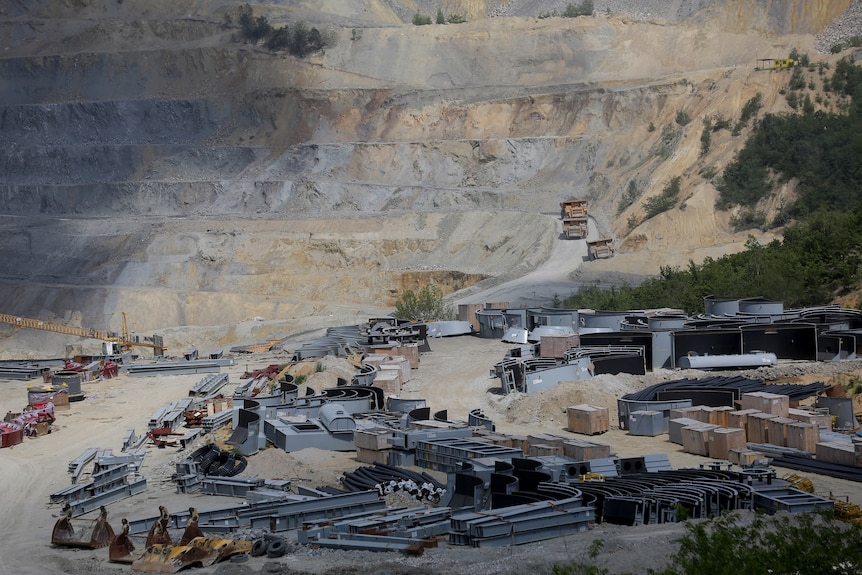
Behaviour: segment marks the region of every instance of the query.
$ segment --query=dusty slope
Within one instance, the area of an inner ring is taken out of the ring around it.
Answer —
[[[118,329],[119,311],[127,311],[141,332],[177,325],[212,325],[255,317],[295,319],[360,307],[387,308],[403,289],[436,280],[453,290],[485,277],[501,279],[528,270],[551,252],[559,200],[574,195],[590,198],[596,233],[617,238],[619,257],[590,268],[656,274],[659,265],[739,250],[746,235],[730,233],[727,214],[713,210],[715,191],[699,174],[702,167],[721,169],[744,139],[721,132],[707,157],[698,156],[701,120],[717,113],[733,119],[747,98],[762,92],[765,112],[787,109],[779,93],[787,75],[753,71],[754,57],[812,50],[814,31],[843,11],[844,3],[793,4],[726,2],[720,8],[672,3],[660,20],[638,20],[615,14],[576,19],[522,17],[556,9],[554,3],[451,3],[447,7],[488,15],[505,8],[520,17],[478,19],[463,25],[414,27],[392,21],[427,5],[366,2],[258,6],[276,23],[298,16],[333,27],[339,42],[323,53],[302,61],[232,41],[237,29],[223,28],[225,2],[199,2],[185,7],[129,1],[119,5],[72,1],[56,10],[52,3],[13,3],[1,14],[0,23],[17,40],[4,46],[0,77],[16,80],[4,83],[0,191],[6,216],[0,226],[0,290],[6,311]],[[617,216],[619,197],[633,180],[647,198],[675,174],[683,176],[683,206],[630,230],[628,222],[642,214],[638,203]],[[673,122],[680,109],[693,119],[684,129]],[[337,27],[361,13],[362,29]],[[676,133],[660,154],[663,127]],[[750,26],[742,31],[740,14],[756,14]]]

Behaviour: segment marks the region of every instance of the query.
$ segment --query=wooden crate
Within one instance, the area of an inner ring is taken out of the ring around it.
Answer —
[[[769,443],[774,445],[787,446],[787,437],[786,428],[788,424],[796,423],[796,420],[784,417],[776,417],[767,421]]]
[[[745,448],[728,449],[727,460],[737,465],[748,465],[752,464],[758,460],[765,458],[764,454]]]
[[[388,459],[390,450],[376,450],[360,448],[356,448],[356,460],[362,463],[371,464],[377,463],[384,464],[388,464]]]
[[[676,444],[681,445],[683,444],[682,437],[682,429],[684,428],[701,422],[695,419],[683,417],[679,418],[674,418],[669,420],[668,427],[669,441]]]
[[[744,410],[740,410],[728,412],[727,417],[728,418],[727,427],[735,427],[747,430],[748,424],[748,416],[755,413],[762,413],[755,409],[746,409]]]
[[[567,351],[571,348],[579,345],[579,336],[575,334],[569,335],[545,335],[540,337],[540,357],[545,358],[555,358],[559,359],[564,358]]]
[[[856,465],[856,455],[853,443],[840,441],[842,442],[820,442],[816,444],[815,452],[817,460],[846,465]]]
[[[708,408],[706,409],[709,419],[708,423],[709,423],[723,427],[729,427],[729,413],[734,411],[734,408],[729,406],[721,406]]]
[[[748,442],[757,443],[770,443],[768,432],[768,421],[775,418],[775,415],[763,412],[755,413],[749,415],[747,421],[747,436]]]
[[[402,385],[411,379],[411,371],[407,359],[402,357],[394,357],[390,356],[386,361],[380,363],[377,367],[378,373],[392,371],[399,373],[400,379],[399,384]]]
[[[476,437],[476,440],[485,443],[507,447],[511,447],[513,446],[511,438],[507,436],[495,434],[491,433]]]
[[[709,456],[716,459],[728,459],[728,454],[731,449],[745,449],[747,444],[745,430],[738,428],[733,428],[721,427],[709,431],[708,443]]]
[[[530,446],[537,444],[555,445],[560,446],[569,438],[552,434],[539,433],[535,434],[530,434],[528,437],[528,441]]]
[[[832,429],[832,416],[827,413],[823,414],[815,413],[806,410],[794,408],[790,408],[788,417],[795,420],[802,422],[815,424],[819,427],[831,431]]]
[[[563,456],[564,451],[562,446],[558,445],[532,444],[528,455],[532,457],[553,456]]]
[[[357,449],[361,449],[378,451],[391,448],[390,438],[393,437],[393,430],[389,429],[365,429],[354,431],[354,444]]]
[[[700,422],[681,429],[682,437],[682,445],[685,452],[705,456],[709,456],[709,435],[710,431],[718,427],[707,423]]]
[[[526,454],[529,450],[529,446],[530,444],[528,436],[518,435],[507,435],[511,441],[511,447],[519,449]]]
[[[476,313],[477,312],[484,309],[486,305],[479,303],[481,304],[459,304],[457,311],[457,320],[469,322],[474,332],[479,333],[481,328]]]
[[[563,455],[577,461],[587,461],[593,459],[606,459],[610,457],[610,446],[593,442],[587,440],[573,439],[568,439],[563,444]]]
[[[691,414],[702,411],[703,406],[690,406],[688,407],[669,409],[669,419],[675,419],[686,418],[698,420],[698,418]]]
[[[794,423],[789,423],[785,426],[786,442],[786,446],[789,447],[806,451],[813,453],[816,452],[816,446],[820,439],[820,427],[816,424],[797,421]]]
[[[379,370],[375,376],[372,386],[377,387],[383,390],[385,396],[398,395],[401,391],[401,376],[400,371],[394,370]]]
[[[789,412],[789,397],[786,395],[776,394],[765,392],[753,392],[749,393],[744,393],[741,398],[741,409],[754,409],[777,416],[788,418]]]
[[[593,406],[585,404],[580,405],[570,406],[566,409],[568,423],[567,430],[573,432],[588,435],[593,435],[609,431],[609,408]]]

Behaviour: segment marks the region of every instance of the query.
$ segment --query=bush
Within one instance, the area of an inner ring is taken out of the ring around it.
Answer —
[[[450,15],[448,19],[448,23],[453,24],[459,24],[466,23],[466,17],[462,15],[454,14],[455,15]]]
[[[399,318],[412,321],[431,320],[449,320],[453,315],[451,308],[444,304],[442,291],[437,285],[427,284],[417,292],[410,290],[405,291],[395,305],[396,314]]]
[[[446,23],[446,19],[442,9],[438,9],[438,11],[436,17],[436,24],[444,24]]]
[[[681,110],[677,112],[675,120],[678,125],[683,126],[687,125],[691,122],[691,118],[687,112]]]
[[[569,4],[563,13],[563,17],[569,18],[581,16],[592,16],[594,12],[594,5],[593,0],[585,0],[579,5]]]
[[[638,188],[636,183],[634,180],[630,180],[626,190],[622,195],[620,202],[618,205],[617,212],[618,215],[634,203],[636,199],[640,196],[641,192]]]
[[[748,122],[751,118],[756,117],[762,106],[762,93],[758,93],[747,101],[744,105],[741,112],[740,121],[744,124]]]
[[[649,219],[674,207],[680,192],[680,176],[675,176],[666,184],[662,192],[646,199],[644,203],[645,218]]]
[[[426,25],[430,25],[432,22],[431,17],[427,15],[423,15],[418,12],[413,15],[412,23],[417,26]]]
[[[745,208],[738,213],[731,215],[730,222],[732,229],[737,232],[757,228],[763,228],[766,222],[766,214],[761,210],[756,210],[753,208]]]
[[[862,560],[862,526],[843,523],[826,514],[801,513],[767,519],[758,514],[749,525],[740,525],[738,514],[731,513],[710,521],[690,522],[686,525],[686,534],[680,541],[680,548],[673,558],[671,566],[657,575],[688,575],[708,573],[712,575],[792,575],[802,573],[844,575],[857,574]]]

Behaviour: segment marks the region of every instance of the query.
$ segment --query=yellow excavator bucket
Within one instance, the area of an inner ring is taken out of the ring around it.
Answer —
[[[209,566],[230,556],[237,553],[248,553],[251,549],[253,542],[229,539],[220,539],[204,537],[197,537],[185,545],[164,545],[156,544],[147,548],[143,555],[134,561],[131,566],[132,571],[150,573],[175,573],[189,566],[196,565],[203,567]]]

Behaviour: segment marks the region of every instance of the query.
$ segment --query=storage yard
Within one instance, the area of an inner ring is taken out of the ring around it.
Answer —
[[[21,486],[10,502],[22,518],[4,540],[6,562],[18,572],[77,572],[174,571],[151,539],[162,505],[170,514],[164,530],[176,549],[195,508],[204,536],[232,544],[222,557],[211,548],[204,559],[186,552],[186,560],[204,564],[219,559],[210,569],[272,570],[277,565],[312,572],[337,572],[373,549],[367,560],[436,572],[449,560],[476,572],[507,573],[512,569],[492,553],[502,545],[528,563],[541,548],[543,569],[598,537],[623,547],[630,538],[664,538],[662,551],[654,551],[653,566],[659,568],[673,545],[669,533],[681,534],[671,502],[686,502],[695,517],[719,512],[719,506],[796,511],[862,502],[861,469],[847,433],[849,452],[832,426],[837,420],[810,406],[835,383],[860,370],[856,358],[825,362],[780,361],[777,365],[735,373],[657,368],[643,374],[598,374],[530,393],[504,393],[493,367],[514,348],[510,342],[473,335],[427,338],[427,344],[365,349],[365,363],[338,353],[314,356],[325,336],[303,341],[285,341],[253,353],[229,353],[219,359],[175,359],[163,373],[140,375],[128,369],[80,383],[83,400],[64,403],[60,392],[50,425],[3,452],[3,485]],[[766,378],[813,394],[800,400],[766,392],[744,392],[736,407],[679,407],[670,412],[669,434],[652,411],[640,410],[625,423],[619,409],[677,381],[708,381],[710,389]],[[238,409],[255,380],[280,377],[278,384],[258,391],[257,401],[281,405],[276,425],[265,416],[266,436],[280,439],[259,442]],[[847,478],[760,464],[779,457],[791,458],[808,449],[816,459],[843,461],[856,474]],[[351,406],[369,400],[343,384],[367,381],[373,362],[378,374],[387,373],[389,404],[412,414]],[[628,485],[635,476],[673,478],[675,496],[663,501],[650,481],[641,487],[654,495],[630,494],[610,499],[606,492],[624,476]],[[86,548],[103,505],[117,545],[132,543],[123,563],[109,561],[109,548]],[[44,401],[36,381],[7,381],[2,408],[14,413],[29,396]],[[241,566],[229,555],[248,556],[255,541],[266,540],[278,542],[274,557],[254,556]],[[390,487],[364,489],[380,479],[381,464],[405,470]],[[52,530],[66,512],[71,528],[60,532],[76,546],[52,545]],[[697,500],[690,493],[735,488],[733,497]],[[793,491],[783,477],[810,480],[816,493]],[[497,517],[498,526],[474,524],[472,509]],[[49,560],[36,567],[21,550],[35,548]],[[348,406],[328,411],[314,401],[327,388],[331,405]],[[375,529],[387,536],[349,536],[361,529]],[[392,337],[417,331],[401,326],[387,330]],[[529,500],[527,516],[509,516]],[[218,374],[193,372],[214,363]],[[553,512],[543,511],[541,501],[556,501]],[[527,532],[513,537],[512,526],[526,526]],[[130,526],[121,539],[122,519]],[[190,372],[176,373],[185,361]]]

